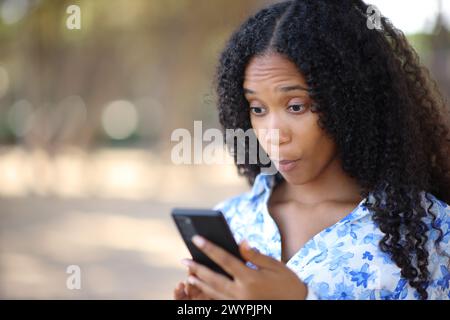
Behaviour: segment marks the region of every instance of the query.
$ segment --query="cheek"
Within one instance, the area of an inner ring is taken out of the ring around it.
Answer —
[[[326,162],[336,154],[336,147],[334,142],[318,124],[318,116],[315,114],[296,127],[294,136],[298,150],[300,149],[305,158],[319,165],[323,162]]]

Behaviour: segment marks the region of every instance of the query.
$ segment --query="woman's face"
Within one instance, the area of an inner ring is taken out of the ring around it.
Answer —
[[[335,157],[337,152],[335,144],[332,140],[318,124],[318,114],[311,112],[312,101],[308,95],[306,82],[294,63],[278,54],[270,54],[265,56],[253,57],[250,61],[245,71],[244,88],[245,96],[249,104],[250,120],[259,142],[288,183],[299,185],[313,180],[320,175]],[[278,142],[270,136],[262,133],[261,129],[269,130],[278,129]],[[271,149],[278,146],[278,158]]]

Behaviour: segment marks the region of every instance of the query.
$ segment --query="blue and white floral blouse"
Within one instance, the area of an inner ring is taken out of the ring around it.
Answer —
[[[344,218],[335,224],[317,234],[304,245],[286,264],[308,287],[307,299],[420,299],[417,293],[400,274],[400,270],[388,255],[379,249],[378,244],[383,235],[371,218],[371,212],[363,204],[363,199],[356,208]],[[275,184],[279,181],[278,176],[261,173],[256,177],[252,190],[224,201],[216,205],[214,209],[222,211],[237,242],[247,239],[250,245],[262,253],[281,261],[281,241],[278,227],[268,211],[268,200]],[[439,255],[434,245],[434,240],[439,236],[435,228],[428,231],[429,239],[427,247],[430,253],[429,260],[429,268],[431,280],[428,290],[428,299],[450,299],[449,283],[450,279],[449,262],[450,246],[450,206],[428,193],[428,198],[434,202],[431,209],[437,216],[436,224],[445,232],[440,247],[447,255]],[[431,219],[425,223],[431,227]],[[430,202],[423,196],[423,201]],[[247,262],[250,267],[254,267],[251,263]]]

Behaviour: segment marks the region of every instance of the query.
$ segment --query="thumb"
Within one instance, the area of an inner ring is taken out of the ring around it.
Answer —
[[[261,268],[272,269],[276,269],[279,265],[279,261],[268,256],[260,253],[255,249],[250,247],[249,242],[248,244],[247,240],[243,240],[239,245],[240,252],[243,258],[247,261],[248,261]]]

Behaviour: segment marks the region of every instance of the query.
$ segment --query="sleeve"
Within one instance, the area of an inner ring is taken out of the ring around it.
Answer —
[[[435,230],[432,230],[432,234],[430,238],[433,240],[429,242],[430,249],[429,247],[430,256],[429,261],[433,261],[435,262],[430,271],[432,279],[433,280],[428,288],[429,298],[431,300],[446,300],[450,299],[450,290],[449,286],[450,276],[450,206],[446,203],[434,197],[434,206],[437,206],[436,222],[442,231],[442,238],[437,248],[434,244],[434,240],[438,237],[439,233]]]
[[[442,238],[440,244],[440,250],[444,251],[445,255],[450,255],[450,206],[443,201],[431,195],[432,203],[432,207],[431,211],[435,214],[436,218],[436,224],[442,232]],[[434,240],[436,240],[441,233],[437,230],[431,227],[431,220],[430,223],[430,233],[428,234],[430,242],[429,243],[431,246],[430,251],[436,249],[434,245]]]
[[[312,288],[307,286],[307,294],[305,300],[320,300],[319,296],[317,294]]]

